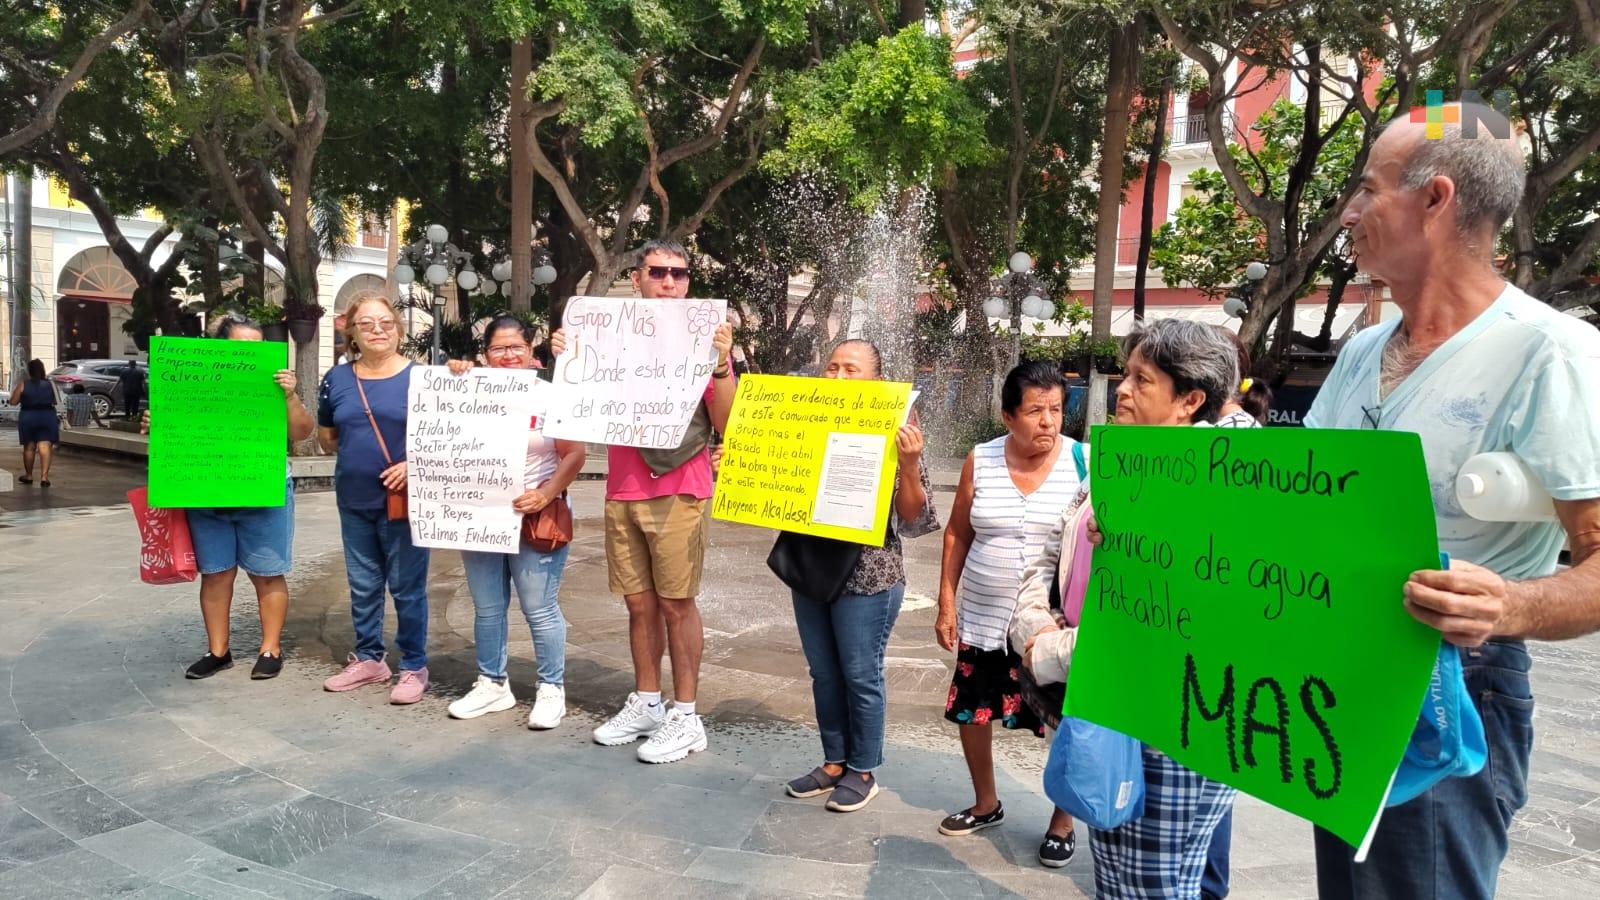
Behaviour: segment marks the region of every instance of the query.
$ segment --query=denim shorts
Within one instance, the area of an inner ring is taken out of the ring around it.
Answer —
[[[294,522],[294,508],[292,484],[286,487],[286,502],[280,507],[240,508],[193,508],[186,511],[198,567],[203,575],[216,574],[237,567],[254,576],[281,576],[290,572]]]

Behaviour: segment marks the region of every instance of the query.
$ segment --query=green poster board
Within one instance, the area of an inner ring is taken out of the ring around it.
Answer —
[[[287,345],[281,342],[247,341],[157,336],[151,341],[149,399],[152,421],[149,450],[149,504],[158,508],[283,506],[286,498],[287,418],[284,395],[272,376],[287,365]]]
[[[1106,426],[1095,428],[1091,445],[1093,510],[1106,540],[1096,549],[1068,683],[1067,712],[1137,738],[1185,766],[1316,823],[1359,847],[1370,832],[1417,719],[1441,638],[1403,609],[1402,585],[1413,571],[1439,568],[1436,527],[1421,441],[1415,434],[1372,431]]]

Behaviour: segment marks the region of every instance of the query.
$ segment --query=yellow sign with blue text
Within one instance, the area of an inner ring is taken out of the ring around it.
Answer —
[[[884,544],[897,467],[896,432],[905,421],[912,398],[910,383],[768,375],[748,375],[741,378],[727,426],[713,507],[714,518],[875,546]]]

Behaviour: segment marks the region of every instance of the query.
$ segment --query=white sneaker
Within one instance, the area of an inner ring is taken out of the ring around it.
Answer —
[[[448,710],[450,717],[458,719],[472,719],[488,713],[509,710],[515,706],[516,699],[509,685],[509,679],[503,683],[497,683],[486,676],[480,675],[471,691],[466,695],[450,704]]]
[[[555,684],[541,683],[536,687],[536,697],[528,718],[528,729],[543,730],[554,728],[560,723],[566,712],[564,686]]]
[[[662,726],[637,751],[639,761],[649,763],[666,763],[683,759],[690,753],[704,750],[708,747],[707,737],[700,718],[697,714],[685,714],[673,707]]]
[[[593,738],[595,742],[605,746],[617,746],[633,742],[639,738],[654,735],[666,717],[666,711],[659,706],[654,713],[635,691],[630,693],[624,707],[608,721],[593,731]]]

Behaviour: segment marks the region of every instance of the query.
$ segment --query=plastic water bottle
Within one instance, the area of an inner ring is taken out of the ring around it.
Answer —
[[[1478,520],[1496,522],[1556,520],[1557,516],[1551,497],[1528,466],[1515,454],[1507,452],[1494,452],[1472,456],[1463,466],[1456,480],[1457,499],[1467,514]]]

